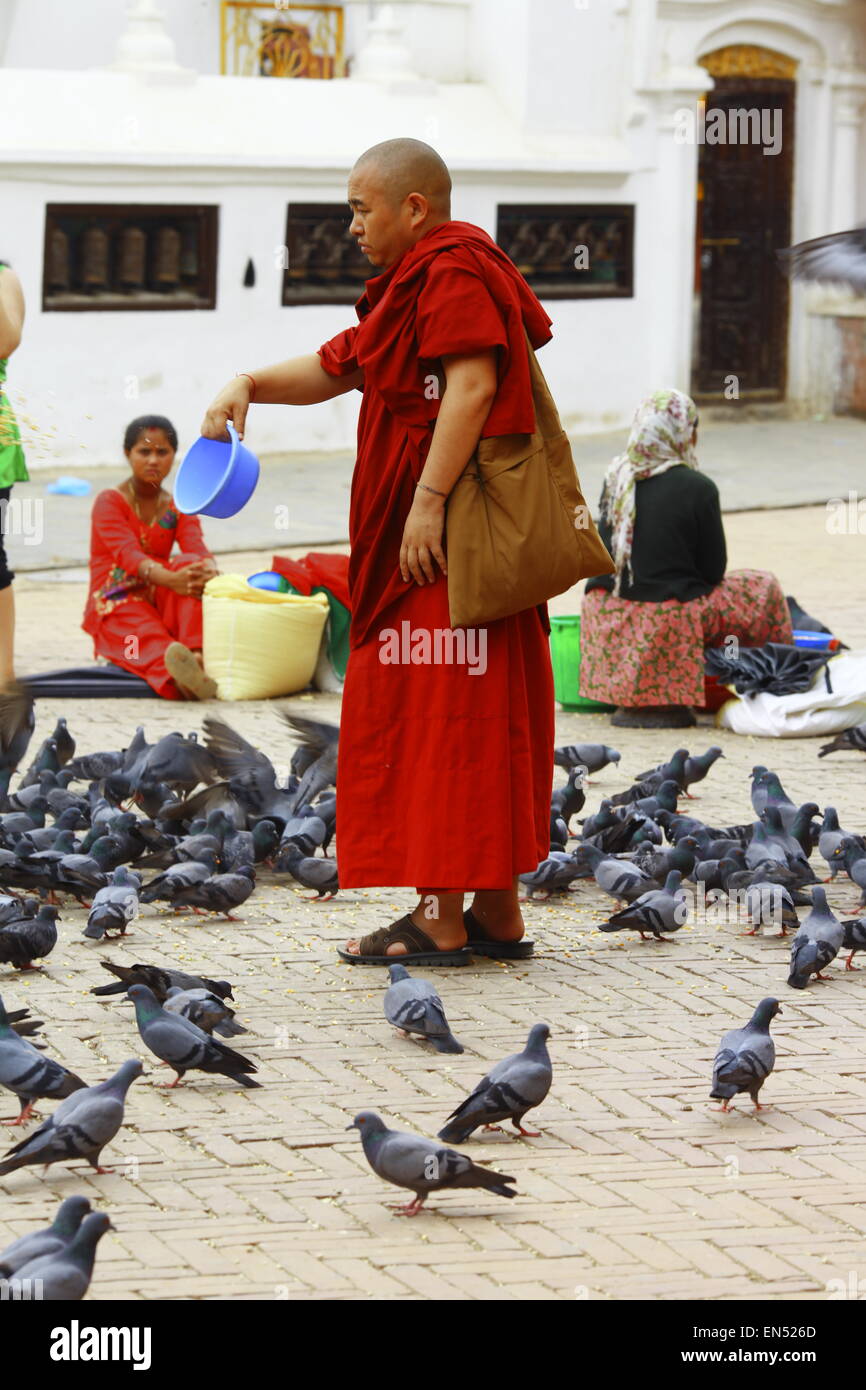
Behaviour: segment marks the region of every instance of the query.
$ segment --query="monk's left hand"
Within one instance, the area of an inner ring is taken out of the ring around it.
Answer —
[[[420,585],[426,582],[433,583],[438,577],[434,566],[438,565],[443,574],[447,574],[446,558],[442,545],[445,517],[444,500],[422,491],[417,491],[406,521],[400,549],[400,571],[404,582],[409,582],[410,578]]]

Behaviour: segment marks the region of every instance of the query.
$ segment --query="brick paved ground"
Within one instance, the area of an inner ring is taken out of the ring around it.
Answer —
[[[341,965],[334,946],[406,910],[412,895],[398,890],[348,892],[315,906],[281,880],[264,878],[238,924],[169,916],[146,906],[127,943],[94,945],[82,939],[83,910],[63,911],[60,943],[40,976],[1,975],[6,1006],[27,1005],[45,1019],[49,1048],[90,1081],[102,1079],[126,1057],[143,1053],[128,1003],[94,1000],[88,987],[103,980],[99,959],[167,961],[235,982],[243,1048],[260,1063],[261,1090],[247,1093],[218,1078],[192,1077],[175,1093],[156,1088],[166,1073],[151,1064],[129,1095],[128,1124],[106,1155],[116,1174],[92,1176],[80,1166],[21,1171],[2,1180],[1,1239],[40,1225],[60,1197],[78,1190],[109,1210],[117,1230],[102,1242],[91,1297],[98,1299],[531,1299],[826,1298],[828,1280],[866,1279],[866,976],[830,967],[831,981],[796,994],[785,986],[787,949],[778,939],[741,937],[742,924],[698,921],[665,945],[595,931],[606,905],[595,888],[525,909],[538,956],[515,966],[487,962],[436,974],[464,1055],[444,1058],[394,1034],[381,1015],[384,972]],[[550,1022],[556,1083],[537,1116],[540,1139],[481,1136],[465,1148],[516,1177],[520,1196],[512,1202],[478,1193],[444,1195],[413,1221],[398,1220],[383,1205],[395,1196],[367,1168],[356,1133],[344,1131],[355,1110],[375,1107],[392,1123],[431,1134],[491,1061],[522,1045],[530,1021]],[[866,759],[850,754],[818,762],[814,741],[752,741],[704,728],[688,738],[696,749],[718,740],[726,752],[694,807],[717,824],[748,818],[748,769],[758,760],[772,763],[792,797],[836,804],[843,822],[863,830]],[[727,521],[733,562],[772,563],[807,608],[844,614],[847,641],[866,646],[866,633],[848,557],[833,569],[818,517],[799,512]],[[780,1059],[763,1095],[772,1106],[756,1118],[746,1100],[722,1116],[706,1100],[712,1059],[721,1031],[746,1020],[758,998],[777,993],[785,1009],[774,1028]],[[75,630],[83,597],[79,585],[19,585],[21,671],[88,658],[87,645]],[[83,750],[121,745],[141,721],[150,735],[198,727],[200,709],[151,701],[88,702],[67,713]],[[674,747],[674,736],[617,730],[623,763],[593,779],[587,808]],[[230,723],[284,762],[290,749],[274,706],[255,703],[220,708]],[[559,741],[612,737],[606,719],[561,714]],[[338,717],[336,697],[291,701],[305,712]],[[837,910],[856,896],[847,880],[829,891]],[[38,739],[62,709],[40,701]]]

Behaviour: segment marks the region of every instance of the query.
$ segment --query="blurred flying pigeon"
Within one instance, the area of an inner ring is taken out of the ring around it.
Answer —
[[[71,1196],[62,1201],[51,1225],[39,1231],[29,1233],[16,1239],[0,1253],[0,1278],[8,1278],[27,1262],[62,1251],[75,1236],[82,1221],[92,1207],[89,1199],[83,1196]]]
[[[821,972],[835,957],[843,944],[844,930],[840,921],[828,908],[825,891],[820,887],[814,887],[812,894],[813,907],[802,923],[792,943],[790,971],[787,983],[796,989],[806,989],[811,975],[823,979]]]
[[[236,1051],[219,1042],[185,1017],[164,1010],[151,990],[145,985],[135,984],[127,992],[135,1007],[137,1024],[141,1038],[149,1049],[176,1072],[175,1081],[165,1084],[170,1088],[176,1087],[188,1070],[201,1070],[211,1074],[223,1075],[247,1088],[259,1088],[260,1084],[247,1073],[258,1071],[256,1065]]]
[[[518,1194],[509,1185],[517,1180],[479,1165],[466,1156],[420,1136],[389,1129],[379,1115],[370,1110],[357,1113],[348,1129],[357,1128],[360,1133],[365,1156],[373,1171],[386,1181],[414,1192],[415,1198],[407,1205],[394,1208],[399,1214],[414,1216],[420,1211],[428,1195],[432,1192],[457,1188],[480,1188],[510,1199]]]
[[[657,940],[664,940],[662,934],[676,931],[686,922],[688,914],[688,901],[685,891],[681,887],[682,874],[677,870],[672,870],[668,875],[663,889],[650,891],[639,897],[624,909],[612,915],[607,922],[599,924],[599,931],[613,932],[629,928],[638,931],[643,941],[650,934]]]
[[[730,1101],[739,1093],[748,1092],[757,1111],[762,1109],[758,1099],[760,1090],[775,1065],[775,1046],[769,1031],[770,1021],[782,1011],[778,1000],[769,996],[760,1002],[750,1020],[744,1027],[727,1032],[723,1037],[714,1061],[711,1098],[722,1101],[721,1110],[726,1111],[730,1108]]]
[[[866,290],[866,229],[858,227],[850,230],[818,237],[776,251],[781,270],[791,278],[809,282],[830,283],[848,287],[861,296]]]
[[[575,767],[585,767],[588,775],[600,771],[610,763],[618,763],[621,759],[620,751],[607,745],[587,743],[561,747],[554,750],[554,764],[569,771]]]
[[[224,981],[214,981],[204,977],[158,966],[137,963],[130,967],[120,966],[108,960],[100,960],[101,967],[117,977],[117,982],[107,985],[93,987],[90,992],[97,996],[103,996],[126,993],[132,984],[145,984],[161,1003],[166,997],[168,991],[173,985],[183,990],[203,988],[221,999],[234,998],[231,983]]]
[[[4,1176],[22,1167],[30,1165],[44,1165],[84,1158],[99,1174],[115,1171],[101,1166],[100,1157],[102,1151],[118,1133],[123,1122],[126,1096],[130,1086],[144,1072],[140,1059],[132,1059],[125,1062],[107,1081],[76,1091],[61,1103],[49,1118],[32,1134],[15,1145],[0,1163],[0,1176]]]
[[[23,1124],[29,1117],[36,1100],[44,1098],[57,1099],[65,1098],[86,1087],[87,1083],[59,1063],[44,1055],[24,1038],[19,1036],[10,1025],[2,1000],[0,1000],[0,1085],[11,1091],[20,1099],[20,1112],[14,1120],[2,1120],[0,1124],[14,1125]]]
[[[852,750],[866,753],[866,722],[844,731],[836,736],[833,740],[821,747],[818,756],[823,758],[832,752]]]
[[[33,965],[33,960],[46,958],[56,946],[58,936],[56,922],[60,910],[53,906],[42,904],[34,916],[25,917],[6,923],[0,930],[0,962],[7,963],[20,970],[39,969]]]
[[[235,1011],[216,995],[203,988],[182,990],[173,985],[168,991],[162,1007],[168,1012],[178,1014],[188,1019],[210,1035],[215,1032],[225,1038],[247,1033],[247,1029],[235,1021]]]
[[[84,1218],[73,1240],[60,1251],[30,1261],[19,1268],[15,1277],[19,1280],[39,1281],[41,1301],[79,1301],[84,1298],[91,1281],[97,1245],[102,1236],[112,1227],[108,1215],[102,1212],[92,1212]]]
[[[301,806],[312,801],[321,792],[336,785],[339,727],[326,722],[293,715],[284,710],[279,710],[282,717],[299,740],[300,746],[292,760],[291,770],[301,778],[292,800],[292,810],[295,814]],[[302,762],[297,758],[302,754]]]
[[[541,1104],[548,1094],[552,1081],[552,1065],[546,1044],[550,1034],[548,1025],[540,1023],[531,1028],[526,1046],[522,1052],[510,1055],[493,1066],[472,1092],[449,1116],[438,1137],[447,1142],[463,1142],[478,1128],[500,1128],[500,1122],[509,1120],[521,1136],[537,1137],[539,1133],[522,1128],[522,1120],[529,1110]]]
[[[281,826],[295,811],[294,797],[278,786],[275,768],[264,752],[251,744],[222,720],[208,714],[204,719],[205,743],[221,776],[226,778],[244,807],[246,820],[251,816],[271,819]]]
[[[414,1033],[428,1039],[439,1053],[461,1053],[465,1050],[453,1035],[448,1024],[441,999],[430,981],[411,976],[403,965],[395,963],[389,966],[390,985],[384,995],[384,1010],[386,1019],[397,1029],[407,1035]]]
[[[111,931],[125,936],[129,922],[135,919],[139,910],[139,890],[141,886],[140,876],[122,864],[114,869],[110,884],[99,890],[92,901],[87,924],[82,934],[89,939],[101,940]]]

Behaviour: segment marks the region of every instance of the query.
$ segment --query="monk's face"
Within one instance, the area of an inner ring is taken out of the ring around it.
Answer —
[[[390,189],[373,164],[366,163],[354,169],[349,179],[348,200],[353,215],[349,230],[358,243],[361,251],[373,265],[385,269],[396,261],[409,249],[438,221],[423,194],[413,193],[401,198]]]

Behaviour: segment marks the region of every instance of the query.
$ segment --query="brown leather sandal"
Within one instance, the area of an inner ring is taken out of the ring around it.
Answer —
[[[411,963],[421,965],[461,966],[469,964],[472,952],[465,946],[449,951],[439,949],[436,944],[407,914],[387,927],[380,928],[359,941],[359,953],[352,953],[338,948],[338,956],[347,963],[386,966],[396,963]],[[386,954],[388,946],[394,943],[404,944],[407,948],[404,954]]]
[[[488,935],[483,925],[468,907],[462,914],[467,933],[467,947],[473,954],[486,956],[495,959],[526,959],[534,955],[534,942],[525,938],[517,940],[499,940]]]

